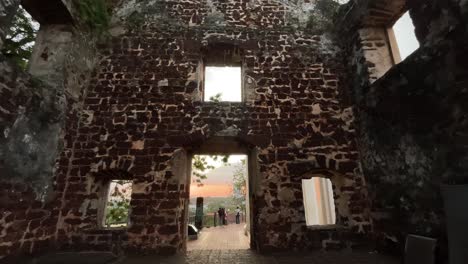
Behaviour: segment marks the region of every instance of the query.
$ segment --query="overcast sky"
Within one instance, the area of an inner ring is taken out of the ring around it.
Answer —
[[[403,60],[412,53],[419,47],[419,43],[415,35],[415,29],[411,19],[407,11],[397,22],[393,27],[399,48],[402,60]]]
[[[242,101],[241,94],[241,67],[206,67],[205,93],[204,100],[209,101],[210,97],[214,96],[219,93],[221,93],[221,101],[240,102]]]

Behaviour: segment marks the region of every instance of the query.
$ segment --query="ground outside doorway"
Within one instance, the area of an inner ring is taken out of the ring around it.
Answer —
[[[245,234],[244,225],[240,224],[229,224],[229,225],[213,227],[209,228],[205,228],[201,231],[197,240],[188,241],[187,245],[187,249],[189,252],[199,250],[234,250],[249,249],[249,238]]]

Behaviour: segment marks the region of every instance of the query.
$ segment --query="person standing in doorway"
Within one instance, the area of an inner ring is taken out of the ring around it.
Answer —
[[[220,207],[218,211],[219,223],[219,224],[221,227],[224,223],[223,211],[221,207]]]
[[[240,212],[240,208],[241,207],[237,206],[236,211],[236,224],[240,224],[240,214],[241,210]]]
[[[223,225],[224,225],[228,224],[226,222],[226,209],[224,208],[222,208],[222,217]]]

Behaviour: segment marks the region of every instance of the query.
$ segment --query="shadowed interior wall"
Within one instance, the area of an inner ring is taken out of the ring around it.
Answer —
[[[403,251],[405,236],[409,233],[438,238],[442,252],[446,247],[445,222],[440,190],[440,184],[466,184],[467,156],[465,137],[467,129],[467,108],[463,106],[468,96],[466,91],[468,66],[462,58],[467,55],[467,4],[459,1],[420,1],[416,0],[398,1],[380,0],[367,3],[368,8],[352,8],[343,20],[348,22],[342,28],[347,45],[354,86],[350,91],[356,103],[359,148],[364,172],[369,185],[369,192],[373,205],[372,212],[376,238],[380,249],[384,248],[398,254]],[[389,51],[387,40],[377,33],[390,26],[407,8],[410,12],[421,47],[401,63],[392,67],[379,67],[379,53],[384,58]],[[366,10],[374,10],[373,15],[366,14]]]
[[[312,1],[163,0],[149,1],[116,1],[108,37],[96,46],[96,39],[81,30],[71,1],[47,1],[64,12],[40,13],[42,1],[24,1],[26,5],[42,22],[29,74],[0,54],[0,210],[0,257],[22,253],[42,253],[48,250],[103,251],[170,254],[185,251],[186,225],[185,211],[188,191],[186,171],[190,151],[215,138],[229,136],[248,146],[256,172],[251,179],[252,244],[261,251],[350,248],[366,244],[369,234],[379,243],[392,240],[398,254],[407,232],[437,237],[444,246],[444,215],[438,190],[441,183],[466,183],[467,79],[467,30],[468,2],[458,0],[355,0],[341,7],[336,30],[313,31],[316,22],[310,15],[314,5]],[[225,63],[234,61],[242,65],[243,103],[203,102],[203,67],[206,62]],[[301,182],[318,174],[333,181],[337,225],[321,229],[306,226]],[[111,179],[132,180],[131,225],[126,229],[103,229],[99,224],[103,189]],[[407,8],[410,12],[422,48],[394,67],[386,30]],[[0,0],[0,38],[4,37],[8,22],[13,16],[19,1]]]

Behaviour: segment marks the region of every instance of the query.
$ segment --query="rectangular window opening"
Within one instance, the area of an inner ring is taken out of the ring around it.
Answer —
[[[104,227],[111,228],[123,228],[128,227],[129,223],[130,205],[133,184],[132,181],[126,180],[112,180],[109,184],[106,200],[105,208],[105,212],[103,222]]]
[[[415,28],[412,20],[408,10],[394,25],[391,31],[390,36],[391,41],[392,45],[392,50],[394,55],[395,63],[398,63],[406,58],[419,48],[419,42],[416,37],[415,32]],[[393,34],[394,39],[392,42],[392,35]]]
[[[302,180],[303,198],[305,213],[306,222],[307,226],[323,226],[334,225],[336,222],[336,216],[335,207],[332,184],[330,180],[325,178],[317,177],[313,177],[310,179]]]
[[[204,95],[203,97],[205,102],[242,102],[241,66],[205,66],[205,80]]]

